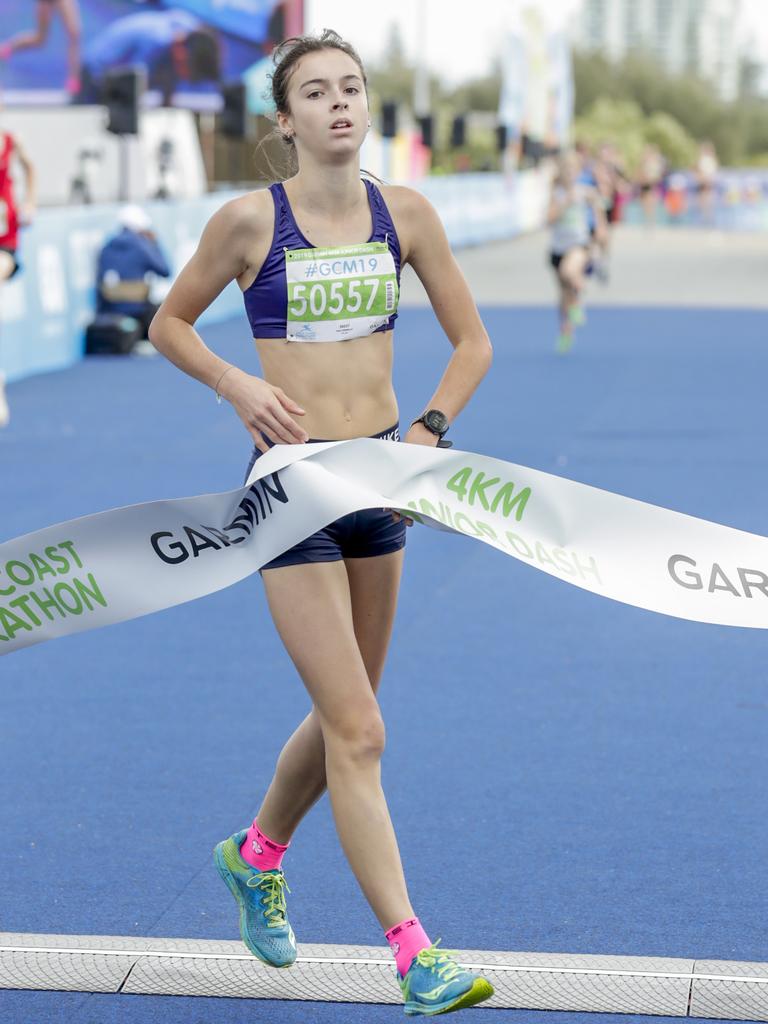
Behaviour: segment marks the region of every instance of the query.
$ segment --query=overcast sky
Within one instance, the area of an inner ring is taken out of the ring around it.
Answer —
[[[352,0],[305,0],[307,30],[314,31],[326,27],[335,29],[355,45],[364,61],[374,61],[381,53],[389,36],[390,24],[398,24],[409,57],[415,57],[419,49],[419,11],[421,4],[425,8],[427,29],[424,49],[428,64],[446,79],[456,81],[481,74],[486,70],[498,51],[499,40],[515,0],[388,0],[375,4]],[[768,0],[742,0],[744,29],[756,43],[763,58],[768,62]],[[543,13],[555,22],[562,22],[573,9],[579,6],[580,0],[540,0],[539,5]]]

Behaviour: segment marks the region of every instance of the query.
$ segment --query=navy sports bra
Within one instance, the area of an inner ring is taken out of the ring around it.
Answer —
[[[270,186],[275,209],[274,231],[270,250],[255,280],[243,293],[246,312],[254,338],[286,338],[288,294],[286,275],[286,251],[315,248],[301,232],[296,222],[282,182]],[[399,292],[401,255],[399,240],[389,211],[379,189],[369,179],[362,179],[366,188],[372,217],[373,229],[368,242],[386,243],[394,261]],[[391,330],[398,315],[396,307],[383,323],[371,333]]]

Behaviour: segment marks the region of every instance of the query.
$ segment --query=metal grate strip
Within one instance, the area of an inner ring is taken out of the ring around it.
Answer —
[[[0,933],[0,988],[40,989],[126,993],[379,1003],[401,1002],[390,955],[375,947],[301,944],[297,962],[290,970],[273,970],[253,958],[239,942],[100,936],[48,935]],[[495,987],[495,995],[486,1005],[501,1008],[518,1008],[768,1021],[768,964],[647,957],[524,953],[466,950],[459,953],[460,962],[469,968],[482,970]]]

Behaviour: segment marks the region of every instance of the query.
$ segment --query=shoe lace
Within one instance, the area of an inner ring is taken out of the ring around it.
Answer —
[[[431,946],[419,952],[416,957],[416,961],[420,966],[434,970],[441,980],[447,982],[452,981],[463,972],[461,968],[453,958],[457,953],[453,950],[438,948],[441,939],[439,937]]]
[[[284,890],[290,892],[282,872],[266,872],[252,875],[246,882],[247,887],[261,890],[264,894],[260,901],[264,909],[264,917],[266,918],[268,927],[282,927],[286,922],[286,903]]]

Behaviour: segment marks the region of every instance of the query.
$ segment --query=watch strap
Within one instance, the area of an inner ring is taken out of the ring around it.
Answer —
[[[415,425],[417,423],[421,423],[432,433],[441,439],[443,438],[445,433],[447,433],[449,426],[447,426],[443,432],[436,431],[429,426],[427,422],[427,418],[431,412],[439,412],[447,423],[447,417],[439,410],[433,410],[431,409],[426,411],[419,417],[412,421],[411,426]]]

